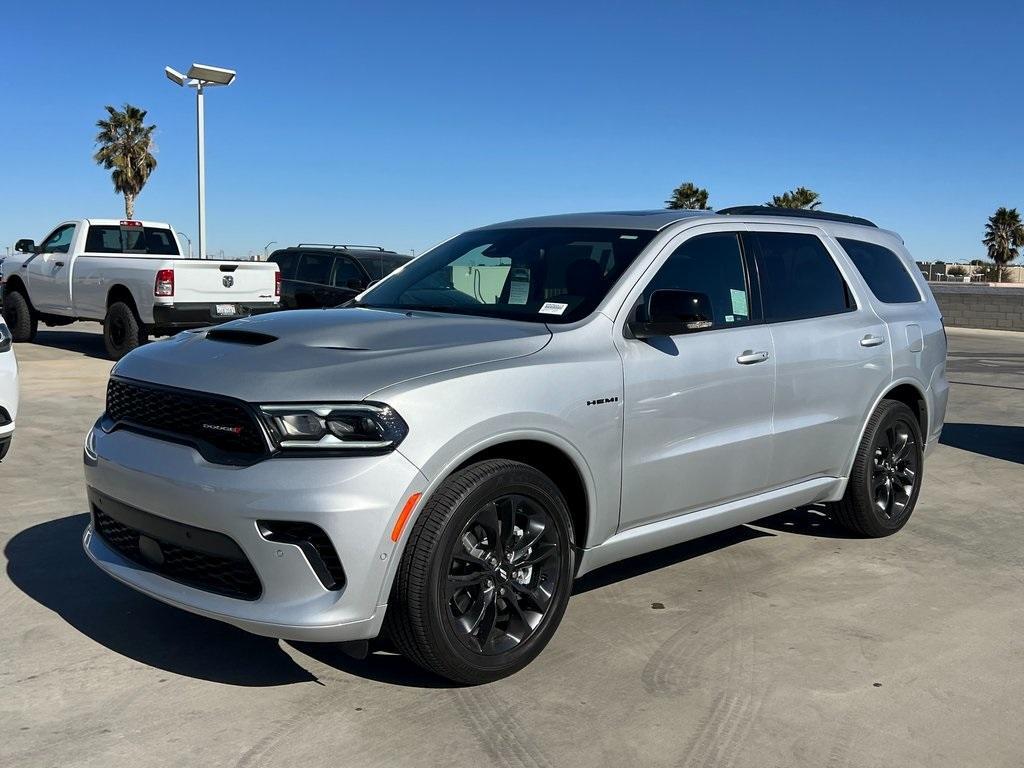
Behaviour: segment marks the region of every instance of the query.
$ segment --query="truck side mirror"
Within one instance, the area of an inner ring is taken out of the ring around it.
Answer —
[[[24,253],[31,253],[36,252],[36,247],[33,239],[18,239],[14,247],[16,251]]]

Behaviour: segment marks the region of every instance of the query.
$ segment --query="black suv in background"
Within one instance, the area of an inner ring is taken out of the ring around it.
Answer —
[[[316,244],[301,244],[278,250],[269,255],[268,261],[278,264],[281,275],[281,308],[296,309],[331,307],[344,303],[366,288],[370,283],[381,279],[409,261],[412,257],[374,246]]]

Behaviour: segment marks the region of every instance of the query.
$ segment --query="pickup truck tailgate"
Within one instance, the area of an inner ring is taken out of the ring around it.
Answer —
[[[263,303],[275,300],[276,264],[262,262],[217,261],[189,259],[174,261],[174,303],[202,303],[217,302],[234,303],[257,302]]]

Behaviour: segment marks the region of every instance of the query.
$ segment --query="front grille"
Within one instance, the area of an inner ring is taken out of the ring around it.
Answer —
[[[107,415],[114,423],[194,445],[209,460],[221,463],[233,463],[238,459],[251,461],[267,455],[268,449],[257,418],[250,409],[240,402],[214,395],[145,384],[111,377],[107,390],[106,407]]]
[[[260,581],[248,559],[239,551],[240,559],[215,555],[179,545],[137,529],[108,515],[93,504],[94,529],[108,545],[127,559],[173,580],[195,588],[238,599],[256,600],[262,592]],[[158,544],[162,563],[155,560],[151,554],[147,557],[140,548],[140,536],[145,536]],[[237,549],[237,545],[228,537],[212,532],[177,524],[187,535],[189,531],[201,532],[207,540],[215,536],[225,540],[225,546]]]

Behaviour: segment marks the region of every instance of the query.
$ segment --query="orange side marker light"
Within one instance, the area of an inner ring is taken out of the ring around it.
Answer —
[[[396,522],[391,534],[391,540],[396,543],[400,538],[407,522],[412,512],[422,495],[422,492],[416,492],[409,497],[404,506]]]

